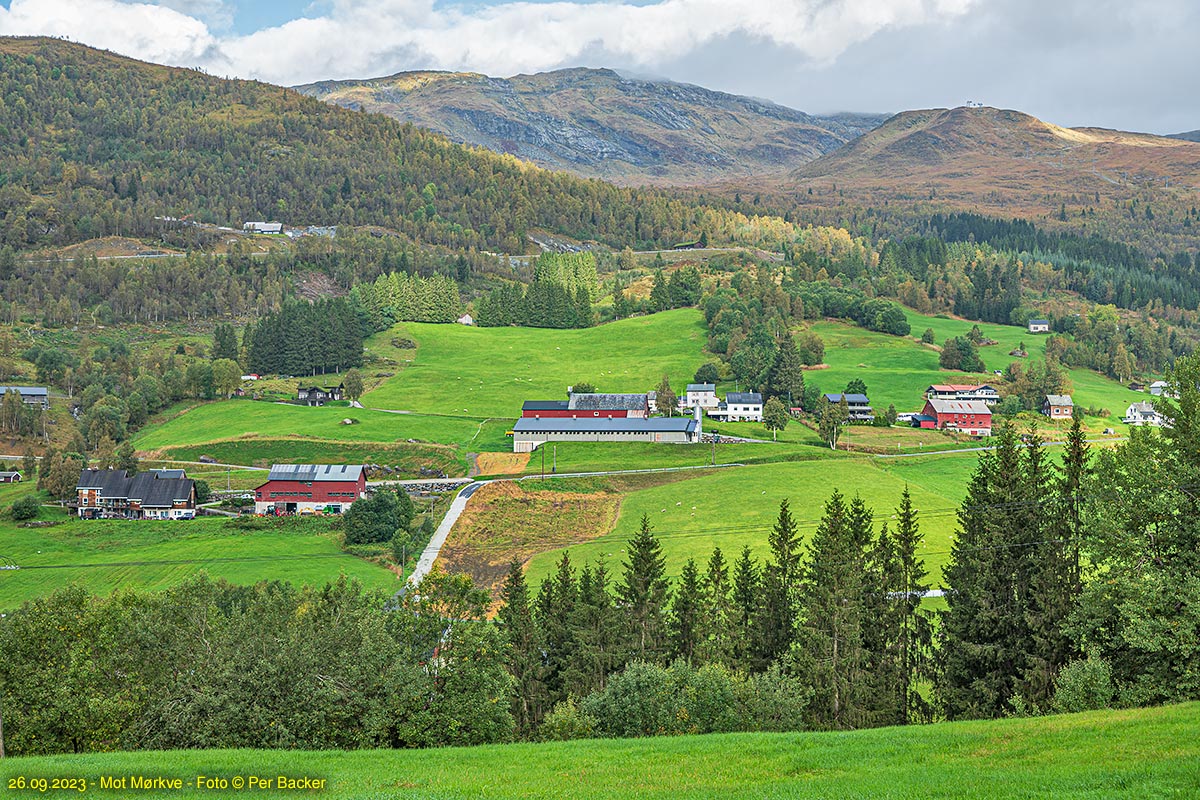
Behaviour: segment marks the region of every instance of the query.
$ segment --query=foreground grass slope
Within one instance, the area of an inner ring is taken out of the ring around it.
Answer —
[[[1190,798],[1200,786],[1200,702],[1159,708],[838,733],[740,734],[631,740],[606,740],[403,751],[319,752],[209,751],[121,753],[0,760],[0,777],[85,776],[93,786],[101,775],[161,775],[181,777],[186,788],[180,792],[138,792],[140,799],[210,795],[187,786],[199,776],[315,776],[328,782],[318,796],[331,800],[403,797],[418,800],[470,798],[671,798],[886,798],[893,800],[1034,798]],[[262,798],[295,796],[296,792],[218,792],[222,797],[252,796]],[[89,788],[89,794],[107,798],[130,794]]]

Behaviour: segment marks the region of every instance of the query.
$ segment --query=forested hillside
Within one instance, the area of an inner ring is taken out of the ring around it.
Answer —
[[[0,245],[16,250],[62,245],[107,235],[151,236],[176,223],[154,219],[168,217],[239,227],[246,220],[271,219],[294,225],[381,225],[424,243],[462,249],[525,250],[527,230],[539,228],[616,245],[666,245],[695,238],[702,229],[735,224],[733,217],[669,198],[533,168],[513,158],[452,144],[442,137],[387,118],[333,107],[286,89],[256,82],[220,79],[194,71],[147,64],[61,40],[0,38]]]

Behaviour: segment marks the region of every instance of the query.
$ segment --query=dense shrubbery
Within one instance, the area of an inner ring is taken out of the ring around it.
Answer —
[[[10,755],[143,749],[239,747],[304,748],[412,747],[504,741],[512,736],[512,720],[504,700],[511,689],[496,631],[484,620],[484,603],[461,587],[462,581],[436,575],[421,586],[422,601],[407,601],[399,612],[384,611],[385,596],[367,593],[344,579],[323,588],[301,589],[278,583],[236,588],[200,577],[159,594],[120,594],[98,599],[78,589],[65,589],[11,611],[0,623],[0,698],[4,711],[5,744]]]

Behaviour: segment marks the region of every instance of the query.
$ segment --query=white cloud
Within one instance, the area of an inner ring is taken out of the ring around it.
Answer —
[[[0,33],[61,35],[142,58],[288,84],[326,78],[363,77],[419,68],[481,71],[495,76],[544,70],[574,63],[579,57],[601,58],[614,65],[650,68],[677,60],[734,34],[783,48],[812,63],[830,63],[847,48],[883,30],[960,17],[976,0],[662,0],[641,6],[623,2],[509,2],[466,9],[439,6],[431,0],[335,0],[327,13],[244,35],[215,35],[202,20],[163,6],[104,0],[12,0],[10,11],[0,10]],[[226,7],[220,0],[163,0],[172,6],[212,20]]]
[[[60,36],[154,62],[193,66],[208,62],[217,43],[204,23],[183,13],[154,4],[118,2],[114,0],[12,0],[9,10],[0,8],[0,35],[43,35]]]

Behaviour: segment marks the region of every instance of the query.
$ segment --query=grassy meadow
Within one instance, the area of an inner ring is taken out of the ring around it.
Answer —
[[[100,776],[157,775],[183,778],[184,790],[136,792],[147,800],[183,796],[214,796],[214,792],[194,789],[197,776],[284,776],[325,779],[325,787],[314,795],[333,800],[371,800],[394,796],[418,800],[483,798],[687,800],[773,798],[886,798],[890,800],[929,800],[970,797],[980,800],[1045,797],[1081,800],[1194,797],[1200,782],[1200,702],[1144,709],[830,733],[734,734],[410,750],[293,752],[248,750],[118,753],[12,758],[0,761],[0,779],[58,777],[87,778],[89,795],[105,798],[129,797],[131,793],[97,789]],[[215,793],[223,797],[296,797],[297,791],[227,791]]]
[[[21,527],[10,520],[0,520],[0,554],[23,569],[0,572],[0,609],[10,609],[27,600],[75,583],[99,595],[120,589],[157,590],[176,584],[201,571],[237,584],[251,584],[261,580],[283,580],[298,584],[324,584],[343,573],[360,581],[369,588],[399,588],[399,579],[388,570],[343,552],[325,520],[312,519],[262,520],[263,529],[245,530],[229,525],[225,518],[200,518],[188,521],[79,520],[58,509],[42,508],[39,520],[57,524],[47,527]]]
[[[877,524],[890,518],[906,484],[921,515],[921,527],[926,539],[922,554],[936,583],[946,562],[955,524],[954,514],[976,460],[974,453],[893,460],[849,458],[756,465],[707,472],[693,478],[629,492],[622,500],[618,522],[610,533],[592,540],[551,548],[531,559],[526,573],[535,586],[551,571],[565,549],[576,564],[601,560],[617,568],[625,559],[624,546],[646,514],[663,546],[669,574],[677,574],[689,557],[702,565],[717,545],[731,562],[747,544],[760,561],[768,556],[767,536],[777,517],[780,501],[787,498],[803,539],[812,535],[820,519],[825,502],[835,487],[849,499],[858,493],[875,511]],[[939,474],[937,480],[914,480],[926,462],[933,461]]]
[[[807,329],[821,336],[825,343],[825,361],[829,368],[807,371],[805,379],[816,383],[826,392],[841,392],[851,379],[860,378],[865,381],[872,404],[878,412],[893,403],[899,412],[918,411],[924,406],[924,389],[935,383],[995,382],[997,378],[991,371],[1001,370],[1014,361],[1026,363],[1043,358],[1047,336],[1030,334],[1024,328],[921,315],[906,309],[912,331],[910,337],[897,337],[870,331],[843,322],[823,321],[810,324]],[[1147,399],[1147,395],[1132,391],[1117,382],[1089,370],[1077,369],[1070,371],[1076,405],[1110,409],[1111,416],[1103,419],[1088,418],[1090,428],[1116,426],[1130,402]],[[976,375],[942,370],[938,365],[938,351],[918,341],[925,328],[932,328],[938,345],[948,338],[967,334],[976,323],[984,336],[999,342],[979,349],[988,372]],[[1030,358],[1018,358],[1007,354],[1023,343]]]
[[[530,399],[565,399],[568,386],[587,380],[606,392],[637,393],[656,389],[664,372],[670,375],[678,393],[707,358],[702,351],[708,335],[699,310],[682,309],[620,321],[589,329],[563,330],[520,328],[480,328],[464,326],[405,323],[373,337],[367,343],[368,351],[398,368],[396,374],[362,397],[363,405],[369,407],[511,419],[519,418],[522,401]],[[419,344],[417,350],[395,348],[390,341],[396,337],[412,338]]]

